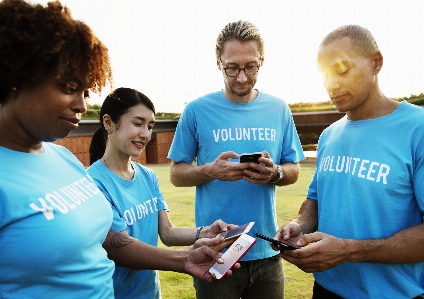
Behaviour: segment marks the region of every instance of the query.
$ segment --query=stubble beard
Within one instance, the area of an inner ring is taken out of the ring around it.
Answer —
[[[252,91],[254,87],[254,84],[249,84],[249,88],[243,91],[237,91],[235,87],[239,86],[236,84],[233,85],[229,85],[229,90],[230,88],[231,93],[239,97],[243,97],[249,95]]]

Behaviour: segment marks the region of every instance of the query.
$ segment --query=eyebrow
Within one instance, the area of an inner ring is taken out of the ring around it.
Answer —
[[[260,63],[260,58],[259,61],[250,61],[245,63],[245,65],[252,64],[254,64],[252,63],[256,64]],[[235,62],[224,62],[228,65],[236,65],[238,66],[241,65]],[[221,63],[224,63],[222,60]]]
[[[146,119],[142,117],[135,116],[134,118],[135,118],[141,121],[146,121]],[[152,121],[148,123],[152,124],[155,124],[157,122],[154,121]]]

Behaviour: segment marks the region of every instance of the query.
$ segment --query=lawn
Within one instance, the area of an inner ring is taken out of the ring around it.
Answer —
[[[170,216],[173,223],[178,226],[194,227],[194,195],[195,191],[194,187],[176,188],[169,181],[169,165],[147,165],[157,173],[161,189],[167,202],[171,210]],[[277,214],[279,226],[283,224],[295,217],[301,204],[305,198],[306,192],[314,171],[315,163],[305,162],[301,164],[301,170],[299,180],[295,184],[278,188],[277,197]],[[195,299],[195,293],[192,284],[192,278],[187,275],[178,273],[161,271],[160,276],[162,291],[162,295],[164,299]],[[285,275],[286,275],[285,296],[288,299],[298,299],[311,298],[313,281],[312,275],[303,272],[296,267],[284,261]],[[166,247],[160,243],[159,247]]]

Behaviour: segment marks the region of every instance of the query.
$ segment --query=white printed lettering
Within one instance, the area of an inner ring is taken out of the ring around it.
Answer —
[[[363,178],[365,178],[365,175],[361,173],[367,169],[365,166],[367,164],[371,161],[367,160],[362,160],[358,171],[358,177]]]
[[[348,174],[355,176],[362,179],[366,179],[373,182],[387,184],[388,177],[390,172],[390,165],[383,164],[365,159],[355,158],[357,157],[337,156],[327,156],[322,158],[321,158],[317,165],[318,172],[334,172]],[[335,167],[334,166],[334,161],[337,161]],[[376,172],[378,167],[378,173]]]
[[[124,213],[125,223],[128,225],[132,225],[134,222],[134,218],[133,220],[132,215],[130,211],[131,210],[125,210]]]
[[[336,168],[336,172],[342,172],[343,170],[345,160],[345,156],[342,157],[342,159],[341,163],[339,163],[340,161],[340,156],[338,156],[337,161]]]
[[[29,205],[33,210],[42,212],[48,221],[54,219],[53,208],[47,205],[47,204],[43,198],[40,198],[38,199],[42,206],[42,208],[38,207],[35,203],[32,203]]]
[[[378,166],[380,164],[376,162],[371,162],[368,171],[366,178],[369,180],[373,181],[376,179],[372,177],[371,174],[375,173],[377,171],[374,168],[374,166]]]
[[[376,182],[380,182],[381,179],[383,179],[383,184],[387,184],[387,177],[390,171],[390,167],[388,165],[382,164],[381,163],[380,168],[377,177]]]
[[[99,193],[100,191],[95,184],[91,182],[88,176],[67,185],[59,188],[58,191],[54,191],[45,195],[44,198],[37,198],[42,207],[40,208],[35,202],[28,205],[34,210],[42,213],[48,221],[54,219],[54,210],[58,211],[63,214],[67,214],[71,210],[76,208],[86,201],[95,194]],[[89,197],[85,196],[86,193]],[[50,204],[49,206],[47,202]]]

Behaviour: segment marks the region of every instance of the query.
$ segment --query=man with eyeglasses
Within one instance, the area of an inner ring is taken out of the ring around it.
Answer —
[[[259,233],[273,236],[278,227],[275,207],[276,187],[296,183],[299,172],[299,161],[305,159],[289,108],[284,101],[254,88],[264,60],[264,42],[256,26],[244,20],[227,24],[217,37],[216,48],[217,67],[222,73],[224,81],[224,88],[194,100],[187,105],[180,119],[168,157],[171,159],[171,182],[177,187],[196,186],[195,221],[199,228],[218,218],[222,218],[225,222],[241,225],[251,222],[256,222],[249,234]],[[259,239],[241,260],[241,268],[233,272],[232,278],[213,285],[194,279],[197,299],[284,298],[284,275],[282,261],[277,252],[272,249],[269,242]],[[240,153],[262,152],[258,161],[239,163]]]

